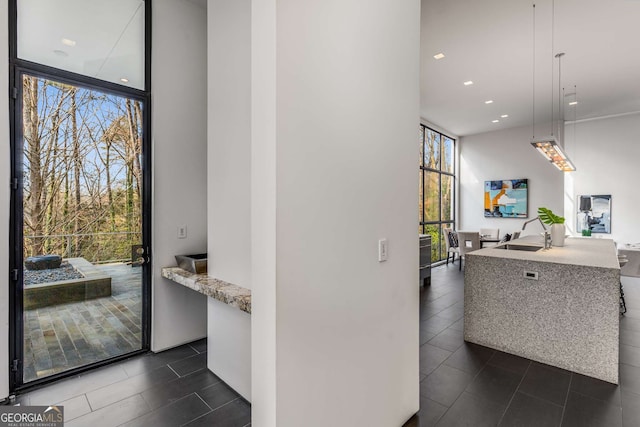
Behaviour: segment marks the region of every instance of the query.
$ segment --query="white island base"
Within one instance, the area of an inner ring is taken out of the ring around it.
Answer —
[[[535,252],[489,248],[468,253],[465,265],[464,326],[464,340],[613,383],[618,384],[619,330],[619,281],[620,273],[615,245],[611,239],[569,239],[565,240],[565,246]],[[541,244],[539,236],[528,236],[513,242],[528,245]]]

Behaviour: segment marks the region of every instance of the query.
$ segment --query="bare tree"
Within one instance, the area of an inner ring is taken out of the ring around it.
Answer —
[[[92,259],[111,259],[126,256],[130,239],[97,243],[91,238],[84,240],[81,235],[125,232],[139,233],[141,229],[141,147],[142,111],[141,102],[26,76],[23,84],[24,166],[24,213],[25,254],[36,254],[51,251],[85,256]],[[55,240],[49,235],[73,235],[73,242]]]

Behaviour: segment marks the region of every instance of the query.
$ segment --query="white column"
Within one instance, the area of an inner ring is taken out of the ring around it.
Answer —
[[[210,0],[208,4],[208,221],[208,233],[209,275],[248,288],[252,288],[251,269],[251,81],[251,0]],[[251,315],[210,298],[208,304],[208,367],[244,397],[251,401]]]
[[[207,297],[190,290],[161,277],[161,267],[176,265],[175,255],[205,252],[207,243],[206,168],[206,60],[206,16],[203,8],[191,2],[160,1],[153,4],[152,100],[153,172],[153,265],[152,350],[159,351],[198,339],[206,336]],[[180,225],[187,225],[187,239],[179,239],[176,229]]]
[[[252,274],[255,279],[252,294],[252,421],[256,426],[277,427],[276,410],[277,396],[276,389],[276,320],[277,316],[276,259],[276,59],[276,0],[252,0],[251,43],[252,114],[251,177],[252,193],[251,197],[252,209],[251,223],[252,237]]]
[[[418,316],[419,302],[417,221],[416,208],[418,153],[417,138],[419,95],[419,1],[352,1],[253,0],[252,146],[253,268],[253,424],[261,426],[400,425],[419,409],[418,366]],[[383,237],[389,241],[389,261],[378,263],[378,240]]]

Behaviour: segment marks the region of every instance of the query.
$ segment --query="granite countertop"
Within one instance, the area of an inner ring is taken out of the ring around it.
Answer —
[[[616,246],[613,240],[607,239],[566,238],[564,247],[553,247],[547,250],[530,251],[495,249],[503,244],[474,251],[466,255],[473,256],[482,256],[554,263],[614,269],[619,269]],[[506,243],[543,247],[542,236],[529,235]]]
[[[162,277],[206,295],[224,303],[237,308],[247,313],[251,314],[251,290],[204,274],[195,274],[178,267],[167,267],[162,269]]]

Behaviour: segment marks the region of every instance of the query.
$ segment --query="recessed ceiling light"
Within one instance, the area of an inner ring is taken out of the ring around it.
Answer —
[[[61,41],[64,45],[73,47],[74,46],[76,45],[76,41],[70,39],[64,38],[62,38]]]
[[[122,77],[124,78],[120,78],[120,81],[124,83],[128,83],[129,81],[129,79]]]
[[[446,56],[442,53],[437,53],[439,54],[434,55],[434,58],[437,60],[444,58]]]
[[[487,100],[486,102],[485,100],[485,104],[491,104],[495,101],[491,100]]]
[[[463,84],[466,86],[472,85],[473,83],[473,81],[465,81]]]
[[[578,103],[577,101],[573,101],[568,103],[570,104],[568,105],[572,106],[576,105]]]
[[[497,119],[495,120],[493,120],[492,123],[497,123],[500,121]]]
[[[505,115],[501,115],[501,118],[505,118],[509,117],[508,114],[503,114]]]
[[[62,50],[53,50],[53,53],[57,55],[57,56],[66,57],[68,56],[68,53]]]

